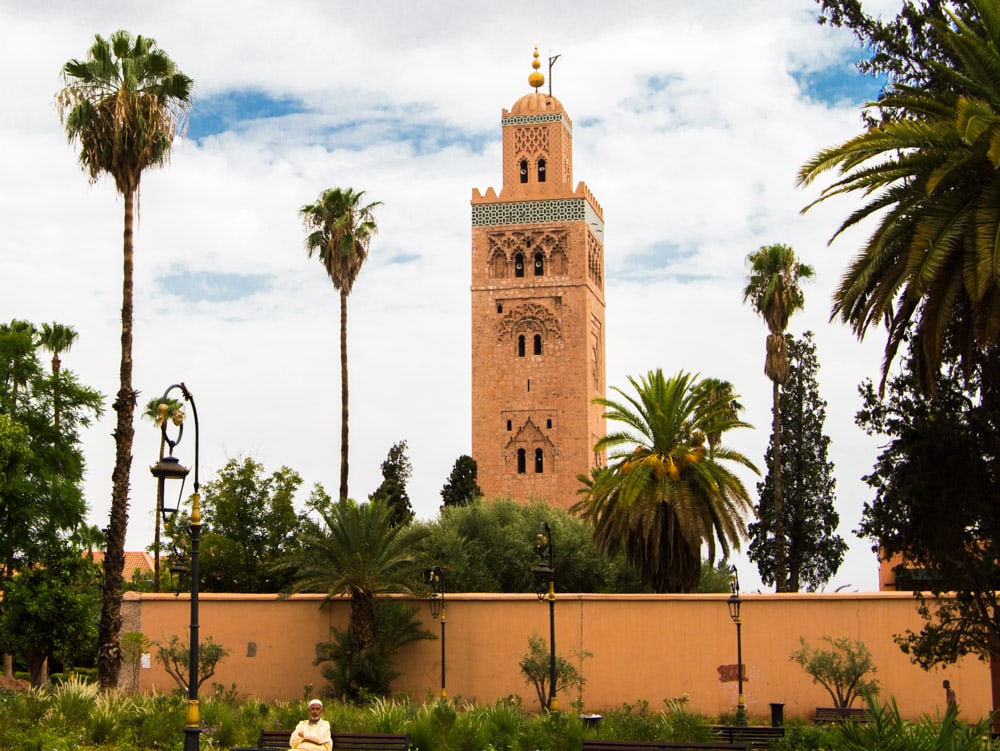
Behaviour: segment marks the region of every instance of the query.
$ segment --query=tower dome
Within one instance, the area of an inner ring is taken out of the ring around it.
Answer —
[[[529,84],[536,90],[520,98],[513,106],[510,111],[510,115],[525,115],[561,112],[566,113],[560,101],[551,95],[538,91],[545,84],[545,76],[538,70],[541,66],[537,45],[533,53],[532,67],[533,71],[528,77]]]

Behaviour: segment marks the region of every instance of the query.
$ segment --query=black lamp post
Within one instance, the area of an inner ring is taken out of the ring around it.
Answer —
[[[167,506],[164,491],[165,480],[184,480],[189,472],[173,455],[173,449],[182,440],[184,415],[183,410],[177,408],[171,415],[167,401],[170,392],[179,388],[185,401],[191,405],[195,431],[194,464],[194,480],[190,518],[191,552],[190,574],[191,582],[191,616],[190,631],[188,704],[185,719],[183,751],[198,751],[200,743],[200,717],[198,695],[199,674],[198,632],[199,556],[201,517],[199,487],[199,427],[197,409],[192,395],[184,384],[171,385],[164,393],[158,416],[164,441],[169,448],[169,455],[161,458],[158,463],[150,468],[153,475],[158,481],[158,505],[164,514],[177,512],[180,504],[180,496],[172,509]],[[168,421],[178,428],[177,438],[171,440],[166,433]]]
[[[549,602],[550,630],[550,658],[548,711],[553,712],[558,711],[556,692],[557,669],[556,665],[555,626],[555,591],[554,587],[555,573],[553,562],[553,545],[550,527],[547,522],[542,521],[539,526],[536,536],[535,549],[539,557],[539,561],[532,569],[536,582],[537,587],[536,591],[539,601],[543,601],[547,598]]]
[[[733,564],[730,568],[730,584],[731,594],[728,600],[729,613],[736,626],[737,638],[737,661],[738,695],[737,711],[735,725],[744,727],[747,723],[743,689],[743,671],[741,637],[741,600],[739,594],[739,584],[737,568]]]
[[[433,618],[440,621],[441,631],[441,700],[447,699],[446,686],[446,643],[445,639],[446,633],[445,586],[442,570],[437,566],[423,570],[424,581],[431,586],[432,591],[429,597],[429,608]]]

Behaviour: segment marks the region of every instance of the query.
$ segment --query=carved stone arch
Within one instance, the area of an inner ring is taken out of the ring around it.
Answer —
[[[501,342],[509,338],[514,338],[526,326],[538,326],[546,338],[561,339],[561,328],[558,319],[554,313],[545,306],[535,303],[526,303],[521,305],[515,306],[505,313],[498,326],[497,341]],[[533,327],[531,333],[537,333]]]
[[[498,279],[506,278],[508,275],[508,260],[506,255],[502,250],[498,249],[491,255],[488,268],[490,277]]]

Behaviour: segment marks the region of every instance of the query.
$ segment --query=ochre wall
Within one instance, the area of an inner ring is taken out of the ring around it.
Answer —
[[[665,699],[687,695],[691,710],[713,716],[735,708],[737,689],[735,680],[720,681],[720,666],[727,666],[735,678],[736,632],[723,595],[559,595],[555,607],[557,653],[565,657],[584,650],[594,654],[579,665],[587,681],[583,694],[584,711],[597,711],[644,699],[657,711]],[[743,595],[742,637],[746,704],[752,717],[770,718],[769,702],[784,702],[786,717],[810,717],[816,706],[831,706],[829,695],[788,658],[803,635],[814,647],[824,635],[862,640],[871,650],[884,698],[893,696],[907,719],[943,711],[942,679],[950,678],[964,715],[977,718],[990,712],[989,672],[986,664],[970,657],[955,666],[927,672],[912,664],[893,642],[892,635],[922,626],[911,593]],[[350,603],[342,599],[324,607],[322,595],[296,596],[203,594],[200,599],[201,639],[211,637],[231,651],[201,693],[210,693],[211,683],[236,684],[239,693],[266,699],[302,698],[307,684],[318,694],[325,683],[314,661],[317,643],[329,640],[330,626],[346,626]],[[522,696],[526,707],[537,708],[534,690],[523,682],[517,664],[533,631],[549,641],[549,607],[530,595],[448,594],[446,615],[446,680],[448,697],[487,704],[513,693]],[[191,606],[187,595],[126,593],[124,631],[139,630],[155,642],[177,634],[186,640]],[[440,640],[426,640],[406,646],[396,660],[400,676],[392,687],[420,701],[440,694]],[[150,669],[140,669],[139,690],[166,692],[175,686],[155,658]],[[430,617],[425,600],[413,600],[420,608],[424,627],[440,636],[440,625]],[[559,696],[560,709],[571,709],[576,696]],[[255,645],[255,656],[247,656],[250,642]]]

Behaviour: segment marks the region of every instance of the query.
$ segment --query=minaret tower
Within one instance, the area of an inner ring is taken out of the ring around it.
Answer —
[[[572,157],[572,122],[558,99],[539,90],[545,84],[536,47],[528,82],[534,90],[520,98],[501,118],[503,146],[502,187],[498,195],[493,188],[472,191],[472,452],[478,466],[478,481],[486,498],[509,496],[517,500],[544,499],[551,505],[567,508],[578,500],[579,479],[604,460],[594,452],[595,442],[605,434],[603,409],[591,400],[605,395],[604,223],[602,209],[583,182],[573,188]]]

